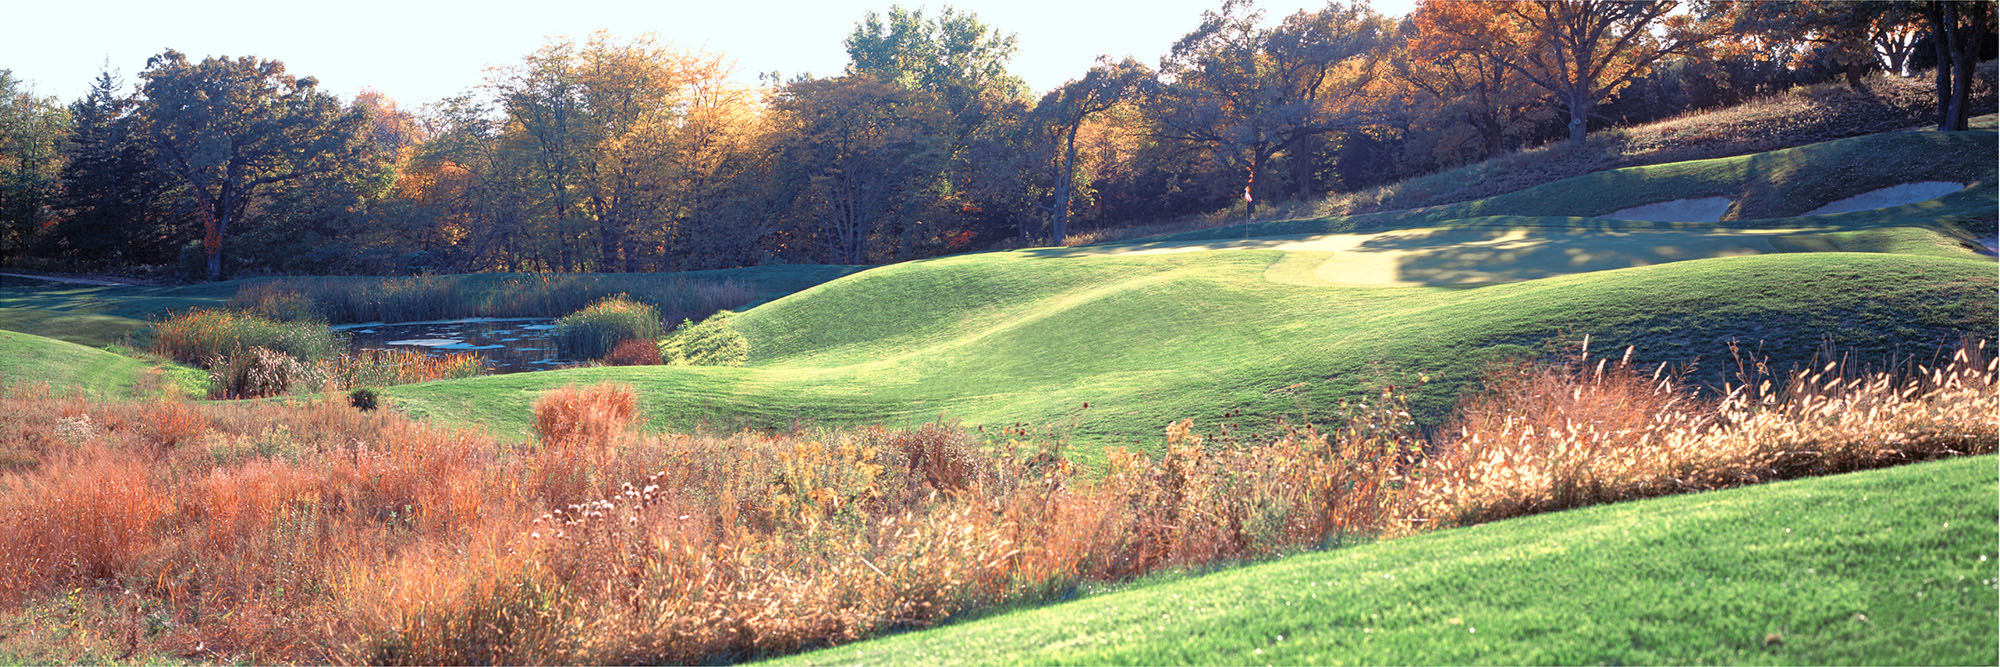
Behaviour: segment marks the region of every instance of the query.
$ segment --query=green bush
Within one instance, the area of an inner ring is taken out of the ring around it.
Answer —
[[[373,388],[361,387],[351,390],[348,396],[351,405],[361,411],[373,411],[379,406],[379,395]]]
[[[562,354],[580,359],[597,359],[609,353],[621,343],[631,340],[655,341],[663,334],[658,311],[652,306],[637,302],[620,294],[599,301],[583,309],[557,319],[552,334],[555,346]]]
[[[687,365],[735,366],[748,362],[750,345],[743,334],[727,324],[727,319],[736,314],[732,311],[721,311],[698,323],[686,320],[659,344],[663,363]]]

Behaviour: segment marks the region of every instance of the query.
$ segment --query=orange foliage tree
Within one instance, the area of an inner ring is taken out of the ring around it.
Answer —
[[[1671,56],[1686,56],[1721,34],[1719,21],[1701,21],[1690,13],[1678,11],[1680,3],[1674,0],[1547,0],[1535,2],[1521,0],[1489,3],[1457,2],[1426,2],[1422,40],[1452,52],[1480,52],[1548,93],[1568,114],[1569,141],[1575,146],[1583,144],[1591,108],[1648,71],[1656,63]]]

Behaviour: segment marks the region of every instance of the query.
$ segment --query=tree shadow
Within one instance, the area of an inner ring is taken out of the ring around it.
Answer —
[[[1396,264],[1397,281],[1442,287],[1472,287],[1707,258],[1780,252],[1769,236],[1758,235],[1595,231],[1583,232],[1507,229],[1441,230],[1437,232],[1383,236],[1362,243],[1354,252],[1395,252],[1401,255]]]

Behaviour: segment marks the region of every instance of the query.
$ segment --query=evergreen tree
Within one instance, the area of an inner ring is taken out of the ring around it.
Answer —
[[[120,93],[122,85],[115,73],[101,72],[87,96],[69,106],[75,127],[63,147],[67,160],[61,173],[62,193],[56,204],[66,213],[44,244],[44,253],[68,259],[73,265],[116,266],[161,264],[173,261],[177,247],[192,238],[185,222],[186,214],[172,206],[170,175],[152,169],[153,158],[133,135],[133,101]]]

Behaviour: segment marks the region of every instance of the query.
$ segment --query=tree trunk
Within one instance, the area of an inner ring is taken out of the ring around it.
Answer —
[[[1479,133],[1486,149],[1485,159],[1491,159],[1497,157],[1505,150],[1505,133],[1497,118],[1490,114],[1480,114],[1468,114],[1467,120]]]
[[[1577,94],[1571,94],[1567,103],[1570,113],[1570,118],[1568,122],[1568,142],[1572,147],[1581,148],[1586,145],[1586,137],[1588,109],[1588,104],[1583,95]]]
[[[1948,117],[1952,131],[1963,131],[1969,129],[1969,97],[1973,74],[1972,68],[1978,56],[1983,21],[1976,14],[1964,25],[1959,25],[1959,21],[1967,12],[1965,8],[1954,5],[1947,10],[1947,15],[1953,25],[1951,44],[1953,77]]]
[[[1857,60],[1847,64],[1844,73],[1846,81],[1850,88],[1856,91],[1865,91],[1864,80],[1865,68],[1863,62]]]
[[[1296,198],[1300,201],[1307,201],[1312,195],[1312,177],[1313,171],[1307,137],[1301,137],[1293,141],[1293,146],[1287,148],[1287,152],[1290,159],[1291,173],[1295,188]]]
[[[1062,164],[1061,177],[1056,189],[1056,199],[1051,215],[1051,241],[1053,246],[1061,247],[1066,239],[1070,202],[1072,195],[1076,149],[1075,140],[1079,125],[1070,126],[1065,138],[1065,151]]]
[[[1953,130],[1949,114],[1949,100],[1952,89],[1952,66],[1953,54],[1948,42],[1948,35],[1955,31],[1955,10],[1951,11],[1952,16],[1947,19],[1946,12],[1951,2],[1931,2],[1924,5],[1925,13],[1931,28],[1932,41],[1937,63],[1934,80],[1938,130],[1947,131]]]

